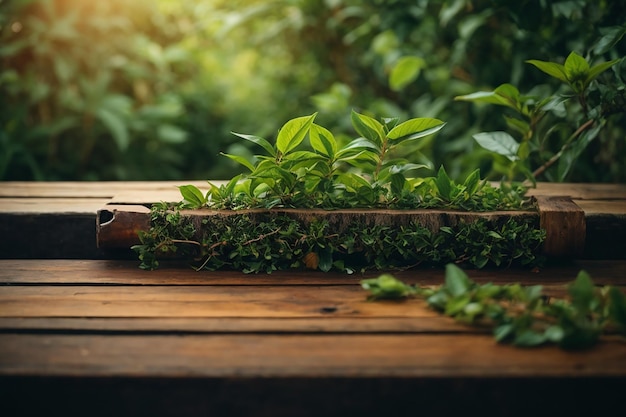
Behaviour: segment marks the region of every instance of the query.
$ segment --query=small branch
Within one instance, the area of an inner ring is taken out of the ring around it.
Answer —
[[[568,139],[559,151],[541,166],[535,170],[532,174],[534,178],[536,178],[543,173],[555,163],[558,161],[563,154],[569,147],[574,140],[575,139],[586,130],[590,128],[594,124],[595,120],[591,119],[585,123],[578,128]]]
[[[265,239],[265,238],[275,234],[279,232],[281,229],[282,228],[278,228],[278,229],[266,234],[258,236],[258,237],[247,241],[242,244],[244,246],[248,245],[255,242]]]

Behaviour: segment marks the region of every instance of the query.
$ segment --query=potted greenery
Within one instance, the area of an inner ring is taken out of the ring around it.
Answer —
[[[263,152],[252,162],[238,155],[224,154],[248,170],[222,185],[210,183],[206,193],[191,184],[179,187],[183,200],[175,204],[159,203],[151,207],[151,228],[139,232],[141,244],[133,246],[146,269],[158,267],[158,258],[175,256],[194,260],[197,269],[231,268],[251,272],[303,267],[328,271],[334,269],[351,272],[367,269],[407,268],[420,264],[442,264],[453,262],[480,268],[489,265],[536,265],[543,260],[542,249],[562,255],[566,253],[553,250],[555,239],[575,241],[574,251],[580,251],[580,234],[584,240],[584,214],[579,210],[564,210],[575,220],[559,222],[560,213],[546,217],[536,202],[524,196],[528,186],[564,154],[581,151],[597,134],[605,115],[583,106],[581,116],[588,119],[570,137],[556,155],[533,173],[527,163],[537,141],[539,121],[547,114],[563,104],[564,98],[524,96],[512,85],[506,84],[493,91],[462,96],[457,99],[505,106],[517,111],[517,117],[506,118],[508,125],[523,136],[520,144],[507,132],[482,133],[474,136],[478,143],[509,163],[507,170],[512,176],[521,173],[526,180],[526,184],[510,181],[494,185],[482,179],[477,169],[461,182],[452,181],[442,166],[434,176],[418,176],[426,166],[398,156],[397,150],[408,144],[437,133],[446,123],[434,118],[416,118],[401,122],[398,118],[385,118],[381,120],[353,111],[350,119],[358,137],[346,142],[337,139],[327,128],[315,123],[316,114],[290,120],[281,127],[274,144],[258,136],[234,133],[239,138],[256,144]],[[564,65],[534,60],[528,62],[570,86],[581,104],[587,105],[586,96],[593,80],[618,61],[611,61],[591,67],[584,58],[572,52]],[[547,223],[554,224],[556,232],[545,231]],[[562,225],[578,225],[565,234]]]

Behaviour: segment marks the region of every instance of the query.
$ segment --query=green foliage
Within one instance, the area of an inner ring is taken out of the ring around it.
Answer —
[[[251,142],[233,143],[229,131],[250,132],[264,138],[274,133],[275,121],[319,112],[315,123],[334,126],[332,133],[342,147],[351,129],[350,108],[364,115],[399,116],[403,121],[420,116],[448,121],[440,134],[396,148],[396,156],[436,167],[445,165],[449,176],[458,181],[479,167],[486,178],[497,180],[510,176],[510,161],[503,155],[492,155],[471,138],[478,132],[508,131],[520,144],[519,157],[532,153],[530,167],[535,170],[556,153],[580,125],[578,104],[573,99],[548,111],[563,122],[557,126],[547,118],[542,119],[545,128],[554,127],[538,149],[526,147],[519,133],[524,121],[513,116],[500,117],[503,112],[517,112],[511,107],[470,105],[453,99],[480,90],[491,91],[506,83],[533,97],[573,93],[569,86],[524,62],[529,59],[564,64],[571,51],[577,51],[592,67],[626,56],[624,16],[621,2],[587,0],[548,2],[398,0],[365,2],[360,0],[242,0],[150,0],[89,2],[80,0],[4,0],[0,5],[0,179],[148,179],[231,178],[241,166],[235,160],[219,157],[220,152],[249,160],[256,146]],[[592,127],[585,132],[541,179],[556,180],[570,167],[564,178],[573,181],[626,182],[626,150],[624,76],[626,65],[623,59],[588,83],[590,114],[600,103],[606,122],[594,137]],[[516,167],[514,175],[524,176]]]
[[[564,349],[585,349],[596,344],[603,332],[617,328],[626,336],[625,327],[626,296],[616,287],[596,287],[587,273],[582,270],[568,288],[569,298],[557,299],[543,295],[541,286],[522,286],[518,284],[495,285],[491,283],[479,284],[471,280],[463,270],[453,264],[447,264],[444,284],[434,288],[428,287],[409,286],[387,274],[375,279],[362,280],[362,287],[370,292],[368,299],[401,298],[415,296],[424,297],[432,308],[463,323],[492,327],[495,339],[499,342],[508,342],[521,347],[530,347],[554,342]]]
[[[361,286],[369,292],[368,300],[393,299],[401,299],[417,293],[416,288],[410,285],[408,285],[397,279],[390,274],[381,274],[378,278],[361,280]]]
[[[475,133],[473,137],[480,146],[504,158],[499,166],[502,173],[513,179],[520,174],[533,183],[552,166],[556,167],[556,179],[562,181],[566,178],[583,152],[593,141],[607,124],[607,118],[613,114],[613,110],[607,111],[607,106],[613,99],[614,95],[602,94],[591,108],[593,91],[607,91],[612,87],[608,84],[600,84],[592,89],[592,82],[621,60],[616,59],[591,66],[587,60],[575,52],[571,52],[563,65],[557,63],[534,60],[526,61],[542,71],[567,85],[574,92],[571,96],[559,95],[543,97],[521,95],[516,87],[509,84],[503,84],[491,92],[482,92],[456,97],[459,100],[495,104],[513,109],[516,113],[513,118],[506,116],[507,125],[510,130],[521,136],[521,143],[505,131]],[[550,139],[557,136],[558,151],[550,153],[549,147]],[[578,108],[571,106],[565,111],[569,98],[576,99]],[[626,87],[622,81],[617,91],[623,91]]]
[[[414,172],[428,167],[396,156],[397,149],[438,132],[446,124],[436,118],[416,118],[400,123],[398,118],[384,119],[380,122],[373,118],[353,111],[351,117],[353,127],[360,136],[342,146],[330,131],[314,122],[316,114],[289,120],[279,131],[275,145],[261,137],[237,133],[235,135],[262,148],[266,154],[255,155],[255,163],[237,155],[225,154],[229,158],[243,165],[250,173],[233,178],[227,185],[217,186],[212,184],[205,196],[197,187],[187,185],[180,188],[187,208],[209,207],[217,209],[266,208],[286,207],[299,208],[374,208],[378,207],[404,209],[417,208],[448,208],[478,211],[516,209],[527,207],[529,203],[524,197],[525,189],[520,186],[502,184],[499,188],[481,180],[478,170],[474,171],[461,183],[454,182],[441,166],[436,177],[412,177]]]
[[[197,269],[233,269],[251,273],[306,267],[326,271],[333,269],[349,273],[371,269],[405,269],[420,265],[439,265],[451,262],[462,263],[480,268],[490,265],[501,266],[531,266],[540,264],[543,260],[539,253],[546,233],[531,221],[511,218],[497,222],[484,219],[442,228],[436,233],[418,224],[397,227],[369,224],[365,221],[356,221],[342,229],[324,220],[315,220],[308,223],[292,218],[288,214],[270,210],[252,215],[246,211],[225,213],[216,216],[194,217],[180,212],[181,204],[172,207],[159,203],[152,208],[152,229],[140,233],[141,244],[133,247],[142,262],[142,268],[151,269],[158,267],[158,259],[172,257],[195,263]]]

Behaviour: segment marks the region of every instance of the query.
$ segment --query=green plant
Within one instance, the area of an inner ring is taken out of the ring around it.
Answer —
[[[161,203],[153,206],[151,212],[152,228],[139,233],[141,244],[134,246],[144,269],[156,269],[159,265],[159,259],[177,259],[192,263],[196,269],[234,269],[248,273],[269,272],[294,268],[306,268],[327,271],[333,269],[349,273],[374,269],[405,269],[421,265],[441,265],[450,262],[462,263],[478,268],[488,266],[534,266],[542,263],[543,258],[539,253],[545,234],[533,220],[509,218],[496,221],[481,219],[434,231],[424,226],[414,223],[399,227],[369,223],[366,219],[354,220],[348,225],[341,226],[324,219],[306,221],[277,210],[223,212],[208,216],[193,216],[180,210],[182,204],[170,205]]]
[[[387,273],[377,278],[360,281],[362,287],[369,291],[368,300],[395,299],[415,296],[424,298],[432,308],[463,323],[477,325],[486,325],[492,327],[495,339],[499,342],[509,342],[517,346],[535,346],[547,343],[555,343],[566,349],[578,349],[587,348],[597,343],[602,333],[608,330],[617,330],[626,337],[626,296],[617,288],[609,286],[597,288],[585,271],[581,271],[573,282],[567,286],[568,297],[561,299],[544,296],[541,286],[522,286],[518,284],[496,285],[491,283],[479,284],[471,280],[463,270],[452,264],[447,264],[444,284],[434,288],[407,285]]]
[[[601,74],[619,62],[620,58],[590,66],[588,61],[575,52],[571,52],[563,65],[557,63],[534,60],[526,61],[545,73],[557,79],[569,87],[572,93],[539,97],[532,95],[521,95],[518,89],[509,83],[501,85],[491,92],[481,92],[455,97],[459,100],[493,104],[506,107],[515,111],[514,117],[505,116],[508,128],[522,137],[519,142],[510,134],[502,131],[477,133],[472,135],[479,145],[499,156],[496,168],[511,180],[520,174],[533,183],[552,166],[559,162],[556,173],[552,177],[562,182],[571,171],[577,159],[599,134],[610,116],[616,112],[624,112],[615,108],[615,100],[622,100],[626,88],[623,83],[615,89],[609,88],[610,84],[598,83],[593,85]],[[555,137],[558,148],[553,154],[551,151],[551,142]]]
[[[180,190],[187,208],[209,207],[218,209],[269,208],[281,207],[334,209],[341,208],[446,208],[481,211],[504,209],[520,209],[528,206],[524,188],[514,184],[494,187],[481,179],[478,169],[471,173],[464,182],[458,184],[450,178],[442,166],[435,177],[413,177],[412,173],[428,167],[396,156],[396,150],[406,144],[434,134],[444,127],[444,122],[430,118],[416,118],[400,123],[398,118],[385,118],[380,122],[370,117],[353,111],[351,116],[353,127],[360,136],[341,146],[330,131],[314,122],[315,114],[290,120],[280,129],[274,146],[265,139],[257,136],[235,133],[238,137],[257,144],[265,151],[265,155],[257,155],[255,164],[240,155],[226,154],[227,157],[243,165],[250,173],[232,178],[226,185],[219,186],[212,184],[206,195],[193,185],[180,186]],[[307,138],[309,147],[304,146]]]

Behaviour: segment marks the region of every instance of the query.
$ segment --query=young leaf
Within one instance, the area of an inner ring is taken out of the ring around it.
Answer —
[[[260,146],[266,151],[269,156],[275,157],[276,152],[273,146],[265,139],[261,137],[252,135],[242,134],[234,132],[231,132],[232,134],[241,138],[247,140]]]
[[[395,91],[399,91],[412,82],[419,76],[421,69],[425,66],[425,61],[421,58],[413,56],[405,56],[400,58],[392,68],[389,78],[389,84],[391,89]]]
[[[581,80],[585,80],[590,68],[588,62],[580,55],[575,52],[571,52],[568,56],[564,64],[564,68],[567,79],[571,83]]]
[[[510,107],[519,111],[521,110],[520,101],[520,94],[517,88],[510,84],[502,84],[493,91],[491,92],[478,92],[467,95],[459,96],[455,97],[455,100],[480,102]]]
[[[560,80],[561,82],[570,83],[564,66],[560,64],[556,63],[537,60],[527,60],[526,62],[533,65],[545,73]]]
[[[470,196],[474,194],[479,188],[481,184],[480,171],[478,168],[468,175],[463,184],[465,187],[467,192]]]
[[[191,208],[200,208],[205,204],[207,200],[205,196],[196,186],[192,185],[186,185],[178,187],[185,202],[187,202]]]
[[[589,310],[595,294],[595,287],[589,275],[586,271],[580,271],[573,283],[569,285],[568,291],[572,299],[572,304],[582,312],[590,311]]]
[[[385,135],[383,125],[379,122],[372,118],[358,113],[353,110],[351,114],[351,120],[354,128],[358,134],[375,144],[378,148],[382,147]]]
[[[449,201],[451,198],[452,185],[453,187],[452,181],[447,174],[442,164],[439,170],[436,179],[436,183],[440,196],[444,199]]]
[[[333,135],[330,131],[323,127],[316,124],[312,124],[310,131],[310,142],[313,149],[317,152],[329,158],[333,159],[337,151],[337,144],[335,139]]]
[[[227,157],[240,164],[244,166],[250,170],[250,172],[254,172],[255,168],[247,159],[241,156],[237,155],[228,154],[221,152],[220,154]]]
[[[454,297],[458,297],[462,295],[468,291],[471,286],[471,282],[469,278],[465,272],[457,266],[453,264],[447,264],[445,270],[445,287],[450,294]]]
[[[388,133],[387,137],[391,140],[401,141],[402,140],[411,140],[421,138],[437,132],[442,129],[445,123],[440,120],[432,118],[414,118],[416,119],[411,119],[400,124],[395,127]]]
[[[309,116],[300,117],[292,119],[285,123],[279,132],[276,143],[276,149],[283,155],[288,153],[295,148],[302,142],[309,130],[317,114],[317,112]]]
[[[615,64],[621,60],[619,58],[614,60],[598,64],[594,66],[588,71],[587,76],[585,83],[587,85],[603,72],[607,70]]]
[[[488,150],[507,157],[511,161],[515,161],[519,159],[517,155],[519,144],[510,134],[500,131],[495,132],[484,132],[473,135],[474,138],[480,146]]]

